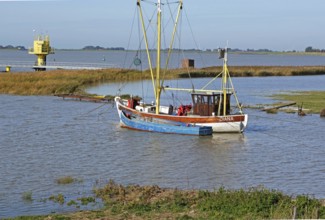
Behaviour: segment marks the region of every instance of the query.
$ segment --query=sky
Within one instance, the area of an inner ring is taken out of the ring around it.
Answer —
[[[183,0],[187,18],[190,22],[192,31],[199,49],[213,49],[225,46],[228,41],[229,48],[250,49],[267,49],[279,51],[289,51],[293,50],[302,51],[309,46],[320,49],[325,49],[325,0],[211,0]],[[36,0],[32,1],[22,0],[18,1],[10,0],[0,0],[0,45],[9,45],[30,47],[33,43],[34,34],[49,34],[51,41],[51,45],[58,49],[78,49],[88,45],[107,47],[122,47],[127,48],[133,19],[136,8],[136,0],[60,0],[56,1],[46,0]],[[190,41],[183,44],[189,48],[197,48]]]

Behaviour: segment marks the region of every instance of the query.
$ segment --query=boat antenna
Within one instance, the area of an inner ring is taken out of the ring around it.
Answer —
[[[219,59],[223,58],[223,62],[222,81],[223,101],[223,107],[224,105],[223,111],[223,115],[226,115],[227,94],[229,90],[232,91],[236,101],[237,106],[239,109],[239,111],[242,115],[242,106],[239,102],[237,95],[232,82],[228,68],[228,40],[227,42],[227,47],[226,45],[225,49],[220,49],[220,54]],[[227,86],[228,82],[229,82],[231,87]],[[219,104],[219,110],[220,108],[220,102]]]

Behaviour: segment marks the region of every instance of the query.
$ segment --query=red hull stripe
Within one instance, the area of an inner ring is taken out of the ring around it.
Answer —
[[[167,120],[175,121],[185,123],[215,123],[236,122],[241,122],[245,120],[245,116],[243,115],[237,115],[217,116],[186,116],[166,115],[159,114],[161,115],[159,115],[151,113],[140,112],[122,105],[118,105],[120,110],[125,110],[132,113],[133,114],[139,115],[143,117],[164,119]]]

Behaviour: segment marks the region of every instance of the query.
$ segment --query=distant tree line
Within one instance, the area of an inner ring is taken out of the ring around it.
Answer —
[[[313,46],[310,46],[306,48],[305,51],[306,52],[314,52],[325,53],[325,49],[316,49],[311,47]]]
[[[86,46],[81,49],[83,50],[109,50],[124,51],[125,49],[126,48],[120,47],[107,47],[107,48],[99,46]],[[276,52],[268,49],[246,49],[246,50],[235,48],[228,48],[228,51],[231,52]],[[4,46],[0,45],[0,49],[4,49],[23,50],[28,50],[23,46],[14,46],[10,45]],[[325,53],[325,49],[318,49],[314,48],[311,46],[310,46],[305,49],[306,54],[307,53],[314,52],[321,53]],[[198,49],[184,49],[181,51],[193,51],[191,52],[198,51],[202,51]],[[220,49],[206,49],[207,52],[215,52],[219,50]],[[181,49],[174,48],[174,51],[180,50]],[[294,50],[290,52],[297,52]],[[169,49],[165,49],[163,50],[167,50]]]
[[[246,50],[235,48],[227,48],[228,52],[273,52],[272,50],[266,49],[246,49]],[[214,51],[213,52],[220,50],[218,49],[207,49],[206,51],[212,52],[210,51]]]
[[[83,50],[126,50],[122,47],[109,47],[107,48],[99,46],[86,46],[81,49]]]
[[[27,49],[23,46],[14,46],[10,45],[4,46],[0,45],[0,49],[12,49],[21,50],[25,50]]]

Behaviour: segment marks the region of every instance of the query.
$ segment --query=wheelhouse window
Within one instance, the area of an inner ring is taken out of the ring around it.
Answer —
[[[219,115],[223,113],[223,95],[219,93],[215,94],[210,94],[192,93],[193,109],[193,114],[199,115],[202,116],[206,116]],[[230,114],[230,98],[231,94],[227,94],[226,97],[226,114]]]

